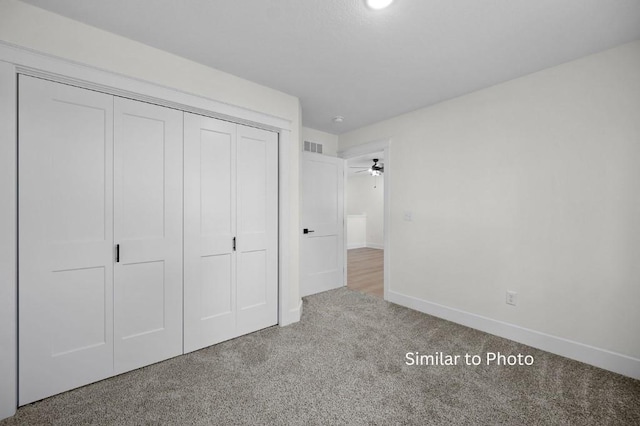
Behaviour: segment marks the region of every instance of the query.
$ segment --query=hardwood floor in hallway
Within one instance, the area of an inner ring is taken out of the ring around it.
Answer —
[[[364,248],[353,249],[348,250],[347,277],[347,288],[376,296],[382,298],[383,296],[383,255],[384,251],[380,249]]]

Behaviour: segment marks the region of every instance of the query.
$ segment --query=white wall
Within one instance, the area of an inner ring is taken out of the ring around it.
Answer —
[[[375,178],[363,172],[362,176],[349,176],[347,179],[347,215],[353,215],[362,214],[366,215],[366,246],[372,248],[382,249],[384,245],[384,237],[383,233],[384,227],[384,180],[383,176]]]
[[[493,324],[501,322],[534,331],[534,335],[558,345],[565,339],[581,354],[610,359],[599,364],[640,378],[640,139],[640,41],[638,41],[341,135],[339,150],[382,138],[392,138],[393,178],[391,185],[390,290],[407,303],[456,315],[470,313]],[[505,305],[506,289],[519,292],[518,307]],[[403,221],[403,211],[413,212],[413,221]]]
[[[294,313],[299,307],[299,244],[298,239],[299,217],[299,202],[300,104],[298,98],[127,39],[14,0],[1,0],[0,5],[0,41],[141,80],[285,119],[291,122],[290,148],[284,157],[289,159],[288,163],[280,165],[289,169],[290,180],[281,185],[287,188],[290,200],[288,212],[290,220],[288,243],[291,249],[289,270],[281,272],[291,280],[290,306],[283,307]],[[15,331],[15,315],[8,309],[15,290],[15,262],[8,256],[3,258],[0,267],[0,307],[2,314],[0,325],[0,336],[2,348],[9,348],[11,342],[7,340]],[[0,118],[1,142],[12,141],[10,146],[1,146],[3,166],[0,184],[0,199],[15,200],[15,179],[9,175],[15,176],[13,153],[15,137],[10,135],[15,119],[3,114]],[[15,407],[15,400],[7,396],[9,391],[15,394],[15,382],[7,379],[12,370],[7,367],[15,364],[0,351],[0,378],[0,419]],[[2,241],[0,252],[15,252],[15,222],[11,208],[12,203],[7,203],[0,212]],[[13,318],[12,322],[4,322],[4,316]],[[14,95],[6,99],[3,92],[3,100],[14,99]]]
[[[347,249],[353,249],[366,247],[367,216],[363,214],[348,214],[346,218],[347,227]]]
[[[323,155],[333,156],[337,156],[338,146],[338,136],[310,128],[306,127],[302,127],[302,134],[300,150],[304,149],[303,148],[302,143],[306,141],[323,144]]]

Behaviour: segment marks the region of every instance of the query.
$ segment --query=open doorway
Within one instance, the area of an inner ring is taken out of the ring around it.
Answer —
[[[383,298],[384,220],[384,152],[380,151],[352,158],[347,160],[346,184],[346,206],[347,272],[347,286],[351,289]]]
[[[348,288],[384,299],[389,286],[388,272],[389,246],[388,241],[389,157],[389,141],[379,141],[358,146],[340,153],[341,157],[346,159],[345,188],[345,276]]]

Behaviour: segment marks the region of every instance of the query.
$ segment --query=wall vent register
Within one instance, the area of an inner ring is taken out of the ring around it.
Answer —
[[[304,151],[322,154],[323,152],[323,146],[322,144],[308,141],[304,141]]]

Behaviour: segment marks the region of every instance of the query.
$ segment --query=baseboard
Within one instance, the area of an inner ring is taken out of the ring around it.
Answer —
[[[3,404],[3,405],[0,409],[0,421],[7,418],[14,416],[16,412],[16,407],[12,405]],[[10,395],[10,399],[14,399],[15,398],[14,394]]]
[[[358,244],[353,244],[347,245],[347,249],[369,248],[378,249],[384,249],[384,245],[383,244],[369,243],[356,243]]]
[[[356,243],[358,244],[353,244],[347,245],[347,249],[353,249],[364,248],[368,246],[364,243]]]
[[[544,333],[511,324],[449,307],[389,290],[387,294],[387,301],[400,305],[494,335],[512,340],[533,347],[636,379],[640,379],[640,359],[635,358]]]
[[[301,318],[302,313],[303,305],[302,299],[299,299],[297,307],[290,310],[290,313],[291,323],[299,322]]]
[[[298,303],[297,307],[293,308],[288,311],[283,323],[280,324],[280,326],[286,326],[300,321],[302,312],[302,299],[300,299]]]

